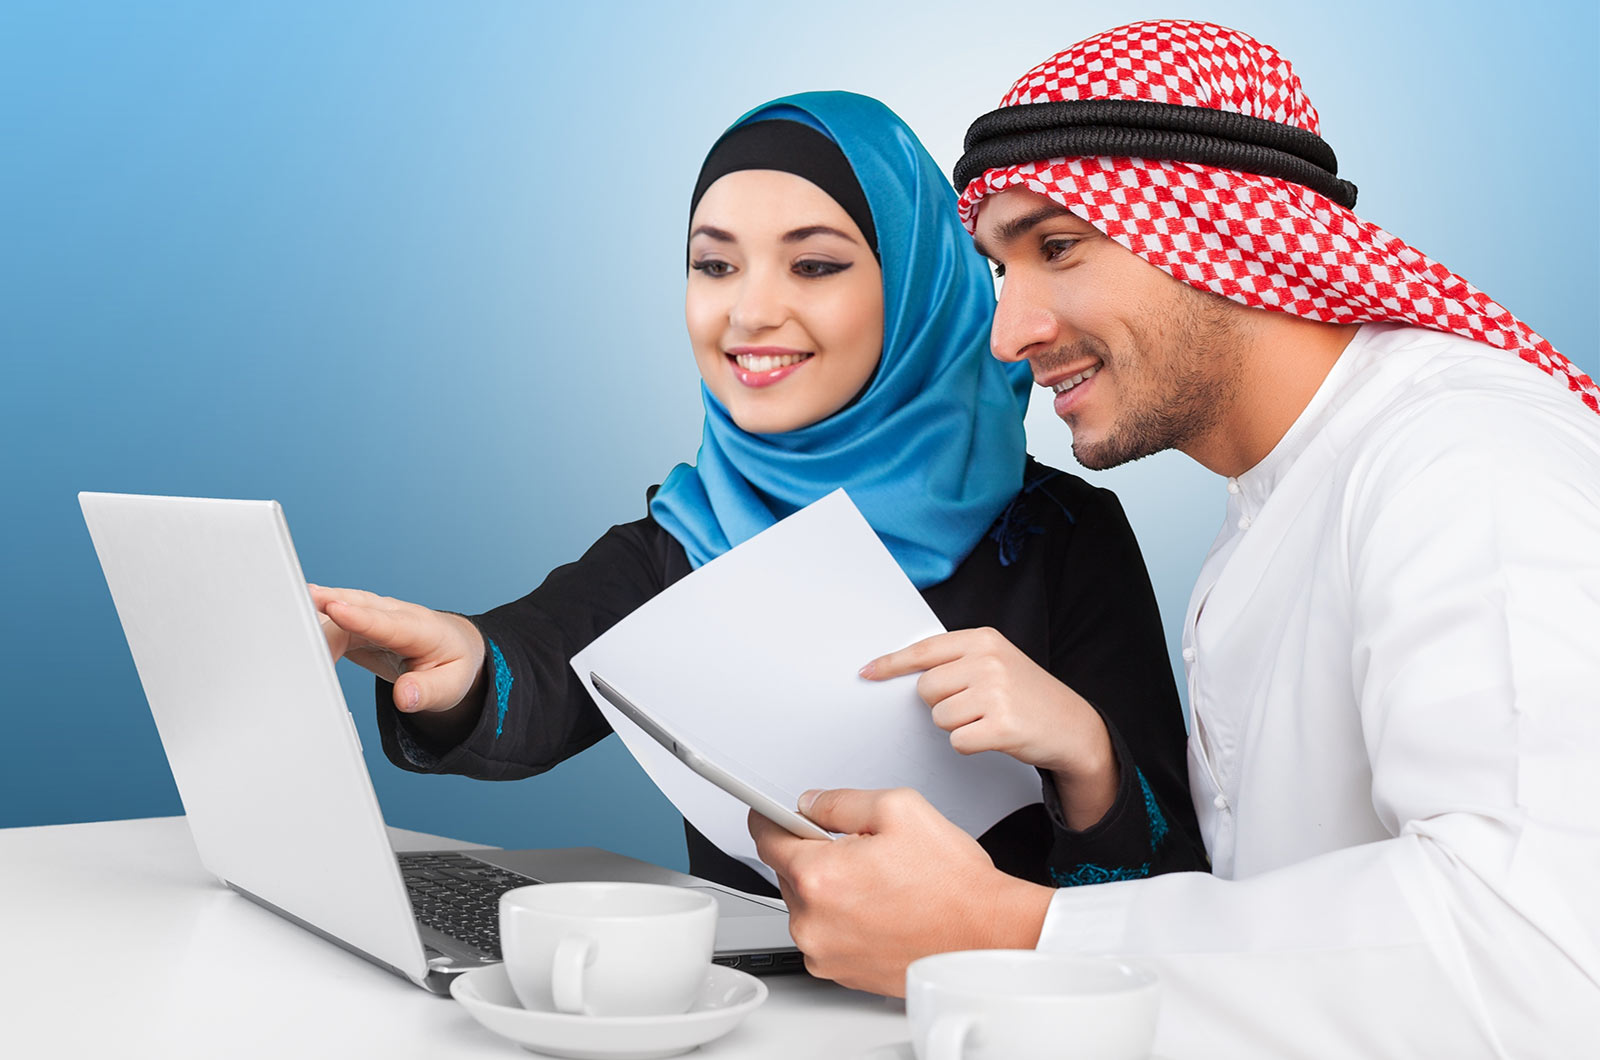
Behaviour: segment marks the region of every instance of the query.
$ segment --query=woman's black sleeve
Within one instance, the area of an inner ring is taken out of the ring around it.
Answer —
[[[447,748],[430,742],[393,705],[391,684],[377,681],[377,720],[385,753],[399,767],[418,772],[452,773],[490,780],[514,780],[541,773],[604,738],[611,730],[568,661],[578,652],[665,587],[673,542],[649,519],[611,528],[579,560],[554,569],[539,587],[518,600],[470,618],[484,636],[486,643],[484,700],[476,727],[462,743]]]
[[[1058,886],[1136,878],[1167,872],[1209,869],[1188,789],[1184,722],[1153,590],[1138,544],[1117,498],[1109,491],[1089,486],[1069,501],[1075,523],[1062,560],[1057,591],[1051,610],[1051,670],[1097,709],[1106,723],[1119,767],[1119,789],[1112,807],[1101,821],[1080,832],[1066,827],[1051,776],[1043,775],[1042,790],[1054,833],[1048,871]]]

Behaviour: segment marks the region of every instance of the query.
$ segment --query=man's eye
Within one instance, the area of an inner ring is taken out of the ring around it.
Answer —
[[[712,259],[705,259],[691,263],[692,268],[710,277],[724,277],[733,271],[732,267],[728,262]]]
[[[1053,262],[1059,260],[1074,248],[1079,241],[1075,239],[1062,238],[1045,240],[1042,246],[1042,250],[1046,261]]]
[[[793,265],[793,271],[804,277],[823,277],[837,274],[851,267],[850,263],[843,263],[815,260],[800,260]]]

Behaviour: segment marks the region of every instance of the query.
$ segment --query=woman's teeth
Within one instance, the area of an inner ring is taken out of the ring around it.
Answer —
[[[736,363],[747,372],[762,373],[799,363],[812,355],[808,353],[794,353],[796,354],[770,355],[741,354],[733,356]]]
[[[1065,392],[1097,373],[1100,366],[1096,365],[1072,377],[1057,383],[1052,386],[1053,391],[1058,394]]]

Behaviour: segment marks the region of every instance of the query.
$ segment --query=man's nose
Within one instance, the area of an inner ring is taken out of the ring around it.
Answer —
[[[1002,284],[991,331],[991,351],[996,358],[1009,363],[1027,359],[1033,353],[1054,348],[1060,338],[1060,325],[1038,286],[1022,276],[1008,276]]]

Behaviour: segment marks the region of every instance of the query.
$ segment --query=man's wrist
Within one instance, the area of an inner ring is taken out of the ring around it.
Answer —
[[[981,937],[984,948],[1031,949],[1037,945],[1051,901],[1055,893],[1053,889],[994,870],[996,878],[991,893],[991,903]]]

